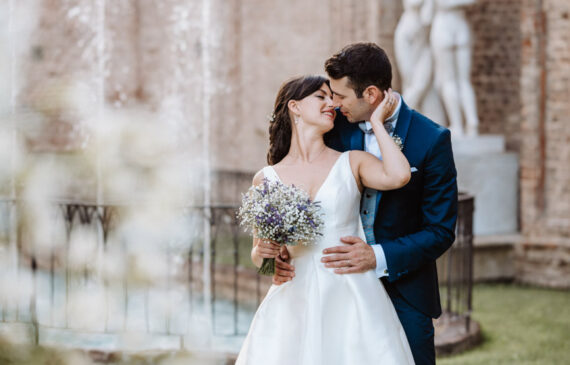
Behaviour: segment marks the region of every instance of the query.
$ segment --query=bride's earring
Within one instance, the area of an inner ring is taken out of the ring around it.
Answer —
[[[300,120],[300,116],[296,115],[294,117],[294,122],[297,126],[298,125]]]

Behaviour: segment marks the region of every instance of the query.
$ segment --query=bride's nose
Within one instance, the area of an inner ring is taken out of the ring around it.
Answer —
[[[341,103],[340,102],[340,98],[337,97],[339,96],[333,95],[333,97],[331,97],[332,104],[334,108],[340,107]]]

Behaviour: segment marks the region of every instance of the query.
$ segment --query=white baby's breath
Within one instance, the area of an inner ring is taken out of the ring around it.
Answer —
[[[253,186],[243,195],[242,204],[238,212],[240,223],[248,230],[256,233],[258,238],[273,240],[282,245],[312,244],[322,233],[323,221],[319,202],[312,201],[306,192],[294,186],[288,186],[277,181],[271,181],[264,179],[261,185]],[[266,259],[260,269],[260,273],[272,275],[274,262]]]

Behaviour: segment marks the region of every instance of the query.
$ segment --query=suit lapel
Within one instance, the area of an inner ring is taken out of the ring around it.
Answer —
[[[412,112],[410,108],[406,104],[402,98],[402,103],[395,129],[393,134],[400,137],[404,148],[402,152],[406,153],[405,152],[406,148],[405,142],[408,131],[411,121]],[[379,209],[378,209],[383,193],[382,191],[378,191],[376,198],[376,215]]]
[[[402,98],[402,104],[396,125],[395,129],[394,134],[400,137],[405,148],[405,142],[410,124],[411,123],[412,111],[405,103]]]
[[[352,132],[350,137],[349,150],[364,150],[364,133],[359,129],[361,128],[354,128]]]

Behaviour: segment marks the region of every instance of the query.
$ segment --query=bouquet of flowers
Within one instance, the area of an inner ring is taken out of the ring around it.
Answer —
[[[281,245],[295,245],[300,244],[307,245],[313,243],[317,237],[323,235],[320,231],[324,224],[320,210],[320,203],[311,200],[306,192],[294,186],[288,186],[280,182],[264,179],[262,185],[252,186],[242,198],[242,204],[238,212],[238,217],[241,225],[246,226],[246,230],[254,231],[258,238],[276,241]],[[271,276],[275,271],[275,259],[264,258],[258,273]]]

